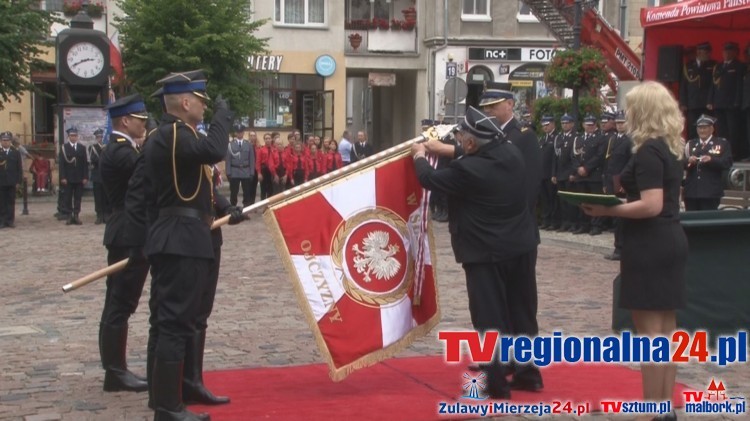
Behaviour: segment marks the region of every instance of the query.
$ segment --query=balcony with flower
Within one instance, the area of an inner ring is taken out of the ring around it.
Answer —
[[[103,16],[105,7],[102,1],[71,0],[64,0],[62,6],[62,12],[67,17],[72,17],[85,8],[88,15],[92,18],[97,19]]]
[[[347,37],[345,53],[350,54],[408,54],[417,52],[417,20],[415,4],[415,0],[346,0],[346,10],[345,35]]]

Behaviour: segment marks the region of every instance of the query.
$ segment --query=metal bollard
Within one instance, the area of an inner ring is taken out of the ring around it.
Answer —
[[[28,206],[28,191],[27,178],[25,177],[24,176],[22,185],[23,187],[22,196],[23,202],[23,206],[22,215],[29,215]]]

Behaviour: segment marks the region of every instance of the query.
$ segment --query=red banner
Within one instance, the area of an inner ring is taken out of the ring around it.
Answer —
[[[641,8],[641,25],[645,28],[651,26],[699,18],[724,13],[731,11],[745,9],[750,9],[750,0],[689,0],[658,7],[646,8]]]
[[[338,382],[356,369],[368,366],[388,358],[431,330],[439,321],[438,297],[433,265],[435,261],[427,216],[426,194],[417,181],[412,158],[405,151],[337,180],[323,183],[312,191],[272,206],[265,216],[295,289],[299,303],[315,335],[320,349],[329,365],[331,378]]]

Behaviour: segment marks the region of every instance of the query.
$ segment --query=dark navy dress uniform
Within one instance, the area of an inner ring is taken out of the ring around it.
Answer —
[[[100,325],[100,349],[103,365],[106,371],[104,388],[108,391],[128,390],[133,391],[147,391],[147,383],[127,370],[127,366],[125,361],[129,318],[136,310],[148,272],[148,263],[140,252],[133,254],[133,249],[140,251],[142,244],[134,241],[130,234],[131,227],[125,212],[125,201],[130,180],[134,172],[139,149],[135,142],[128,134],[116,130],[111,133],[109,142],[102,152],[98,160],[98,169],[101,175],[101,180],[109,202],[112,207],[112,212],[106,223],[103,242],[108,251],[107,259],[109,266],[125,259],[129,259],[124,269],[107,277],[107,290]],[[142,98],[137,94],[124,97],[107,106],[111,118],[115,119],[127,116],[144,120],[148,118]]]
[[[517,147],[505,139],[496,120],[471,107],[461,125],[462,129],[481,139],[494,139],[479,148],[476,153],[453,160],[446,169],[434,170],[425,159],[415,159],[415,169],[421,185],[432,191],[442,191],[448,196],[449,212],[449,229],[453,251],[457,262],[461,263],[465,272],[470,312],[474,328],[482,332],[492,330],[511,335],[535,335],[539,332],[536,318],[537,294],[534,272],[537,242],[537,229],[532,214],[528,211],[525,185],[518,181],[526,178],[523,157]],[[507,368],[496,360],[481,368],[487,373],[488,393],[494,398],[506,398],[510,396],[509,385],[505,377]],[[529,379],[541,386],[541,376],[534,366],[521,370],[520,366],[514,375],[514,381]]]
[[[78,216],[81,208],[81,201],[83,193],[84,181],[89,179],[89,168],[86,147],[76,142],[76,144],[68,142],[63,145],[59,157],[59,179],[68,181],[64,191],[63,205],[65,208],[65,213],[70,215],[70,219],[67,224],[76,224],[80,225],[80,220]],[[68,136],[77,135],[77,129],[71,127],[68,131]]]
[[[713,72],[717,62],[713,60],[707,60],[701,61],[694,59],[684,64],[681,75],[679,100],[680,106],[686,110],[686,118],[688,122],[688,134],[689,138],[693,138],[697,136],[696,128],[694,122],[707,111],[706,106],[708,103],[708,96],[712,81]],[[711,51],[710,43],[703,43],[696,46],[696,49],[701,50],[701,49]]]
[[[733,165],[731,146],[725,138],[710,136],[703,141],[699,138],[691,139],[686,145],[686,154],[688,158],[693,157],[698,158],[692,163],[685,161],[685,176],[683,194],[685,209],[689,211],[702,210],[717,210],[724,193],[724,175]],[[713,121],[710,117],[704,116],[699,119],[697,125],[713,125]],[[705,162],[701,162],[701,158],[706,157],[711,158]]]
[[[541,209],[542,229],[558,229],[561,225],[561,219],[560,210],[558,205],[557,186],[551,180],[553,174],[554,162],[556,158],[555,151],[555,145],[560,135],[556,130],[550,133],[546,133],[541,136],[539,142],[542,158],[542,177],[539,198]],[[554,117],[550,116],[543,116],[540,123],[544,126],[554,123]]]
[[[100,158],[104,149],[105,145],[97,141],[98,142],[89,147],[89,157],[91,166],[90,173],[90,178],[93,184],[93,192],[95,205],[96,219],[96,224],[100,224],[107,218],[111,211],[107,196],[102,183],[102,179],[100,173]],[[102,129],[97,129],[94,134],[98,141],[104,133]]]
[[[713,74],[713,82],[710,89],[708,103],[712,105],[717,119],[717,135],[728,139],[733,148],[734,157],[738,159],[748,153],[745,146],[747,142],[742,138],[741,121],[741,115],[743,80],[746,70],[745,65],[735,59],[716,64]],[[725,45],[724,49],[737,51],[737,43],[730,42]]]
[[[553,167],[552,174],[556,178],[558,190],[567,191],[571,191],[572,183],[568,180],[575,170],[572,159],[573,147],[578,135],[575,130],[571,130],[560,135],[555,142],[555,152],[556,158],[553,162]],[[577,229],[576,225],[577,221],[577,208],[569,203],[558,198],[558,204],[560,208],[561,218],[562,223],[559,231],[571,231]],[[572,122],[573,118],[566,114],[561,117],[561,122]]]
[[[627,164],[630,160],[632,155],[632,142],[629,136],[623,132],[618,132],[608,140],[604,164],[604,186],[606,194],[621,195],[621,174]],[[614,253],[606,257],[611,260],[619,260],[622,247],[622,218],[613,218],[614,226]],[[623,111],[619,111],[615,118],[616,122],[625,122],[625,115]]]
[[[20,153],[11,143],[13,135],[9,132],[3,132],[0,136],[3,144],[0,148],[0,228],[14,227],[16,193],[17,185],[21,183],[23,176],[22,158]]]
[[[150,389],[157,417],[188,417],[193,415],[185,408],[180,394],[187,341],[196,334],[196,325],[201,306],[201,301],[209,282],[209,272],[215,256],[210,228],[214,218],[213,178],[211,166],[223,160],[226,155],[232,114],[222,100],[218,102],[207,136],[203,135],[174,115],[167,113],[163,115],[159,128],[150,133],[145,148],[145,169],[159,215],[150,227],[144,251],[152,266],[152,299],[155,295],[155,316],[150,317],[157,327],[150,331],[157,336],[148,340],[156,345]],[[189,93],[207,101],[206,81],[201,71],[170,74],[161,81],[164,95]]]
[[[584,133],[579,137],[574,145],[571,158],[573,162],[574,172],[573,189],[578,192],[593,194],[602,194],[603,190],[602,185],[602,168],[607,142],[606,144],[605,134],[598,130],[592,133]],[[580,211],[578,213],[578,229],[574,233],[586,233],[597,234],[601,233],[601,218],[593,218]],[[594,116],[587,116],[584,120],[585,124],[595,124],[596,120]],[[583,168],[585,175],[580,175],[578,172],[579,168]]]

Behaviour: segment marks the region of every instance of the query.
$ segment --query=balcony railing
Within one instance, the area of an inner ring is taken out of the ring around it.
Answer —
[[[345,30],[345,53],[352,55],[385,54],[412,54],[417,53],[418,41],[418,36],[417,27],[408,30],[396,29],[349,29]]]

